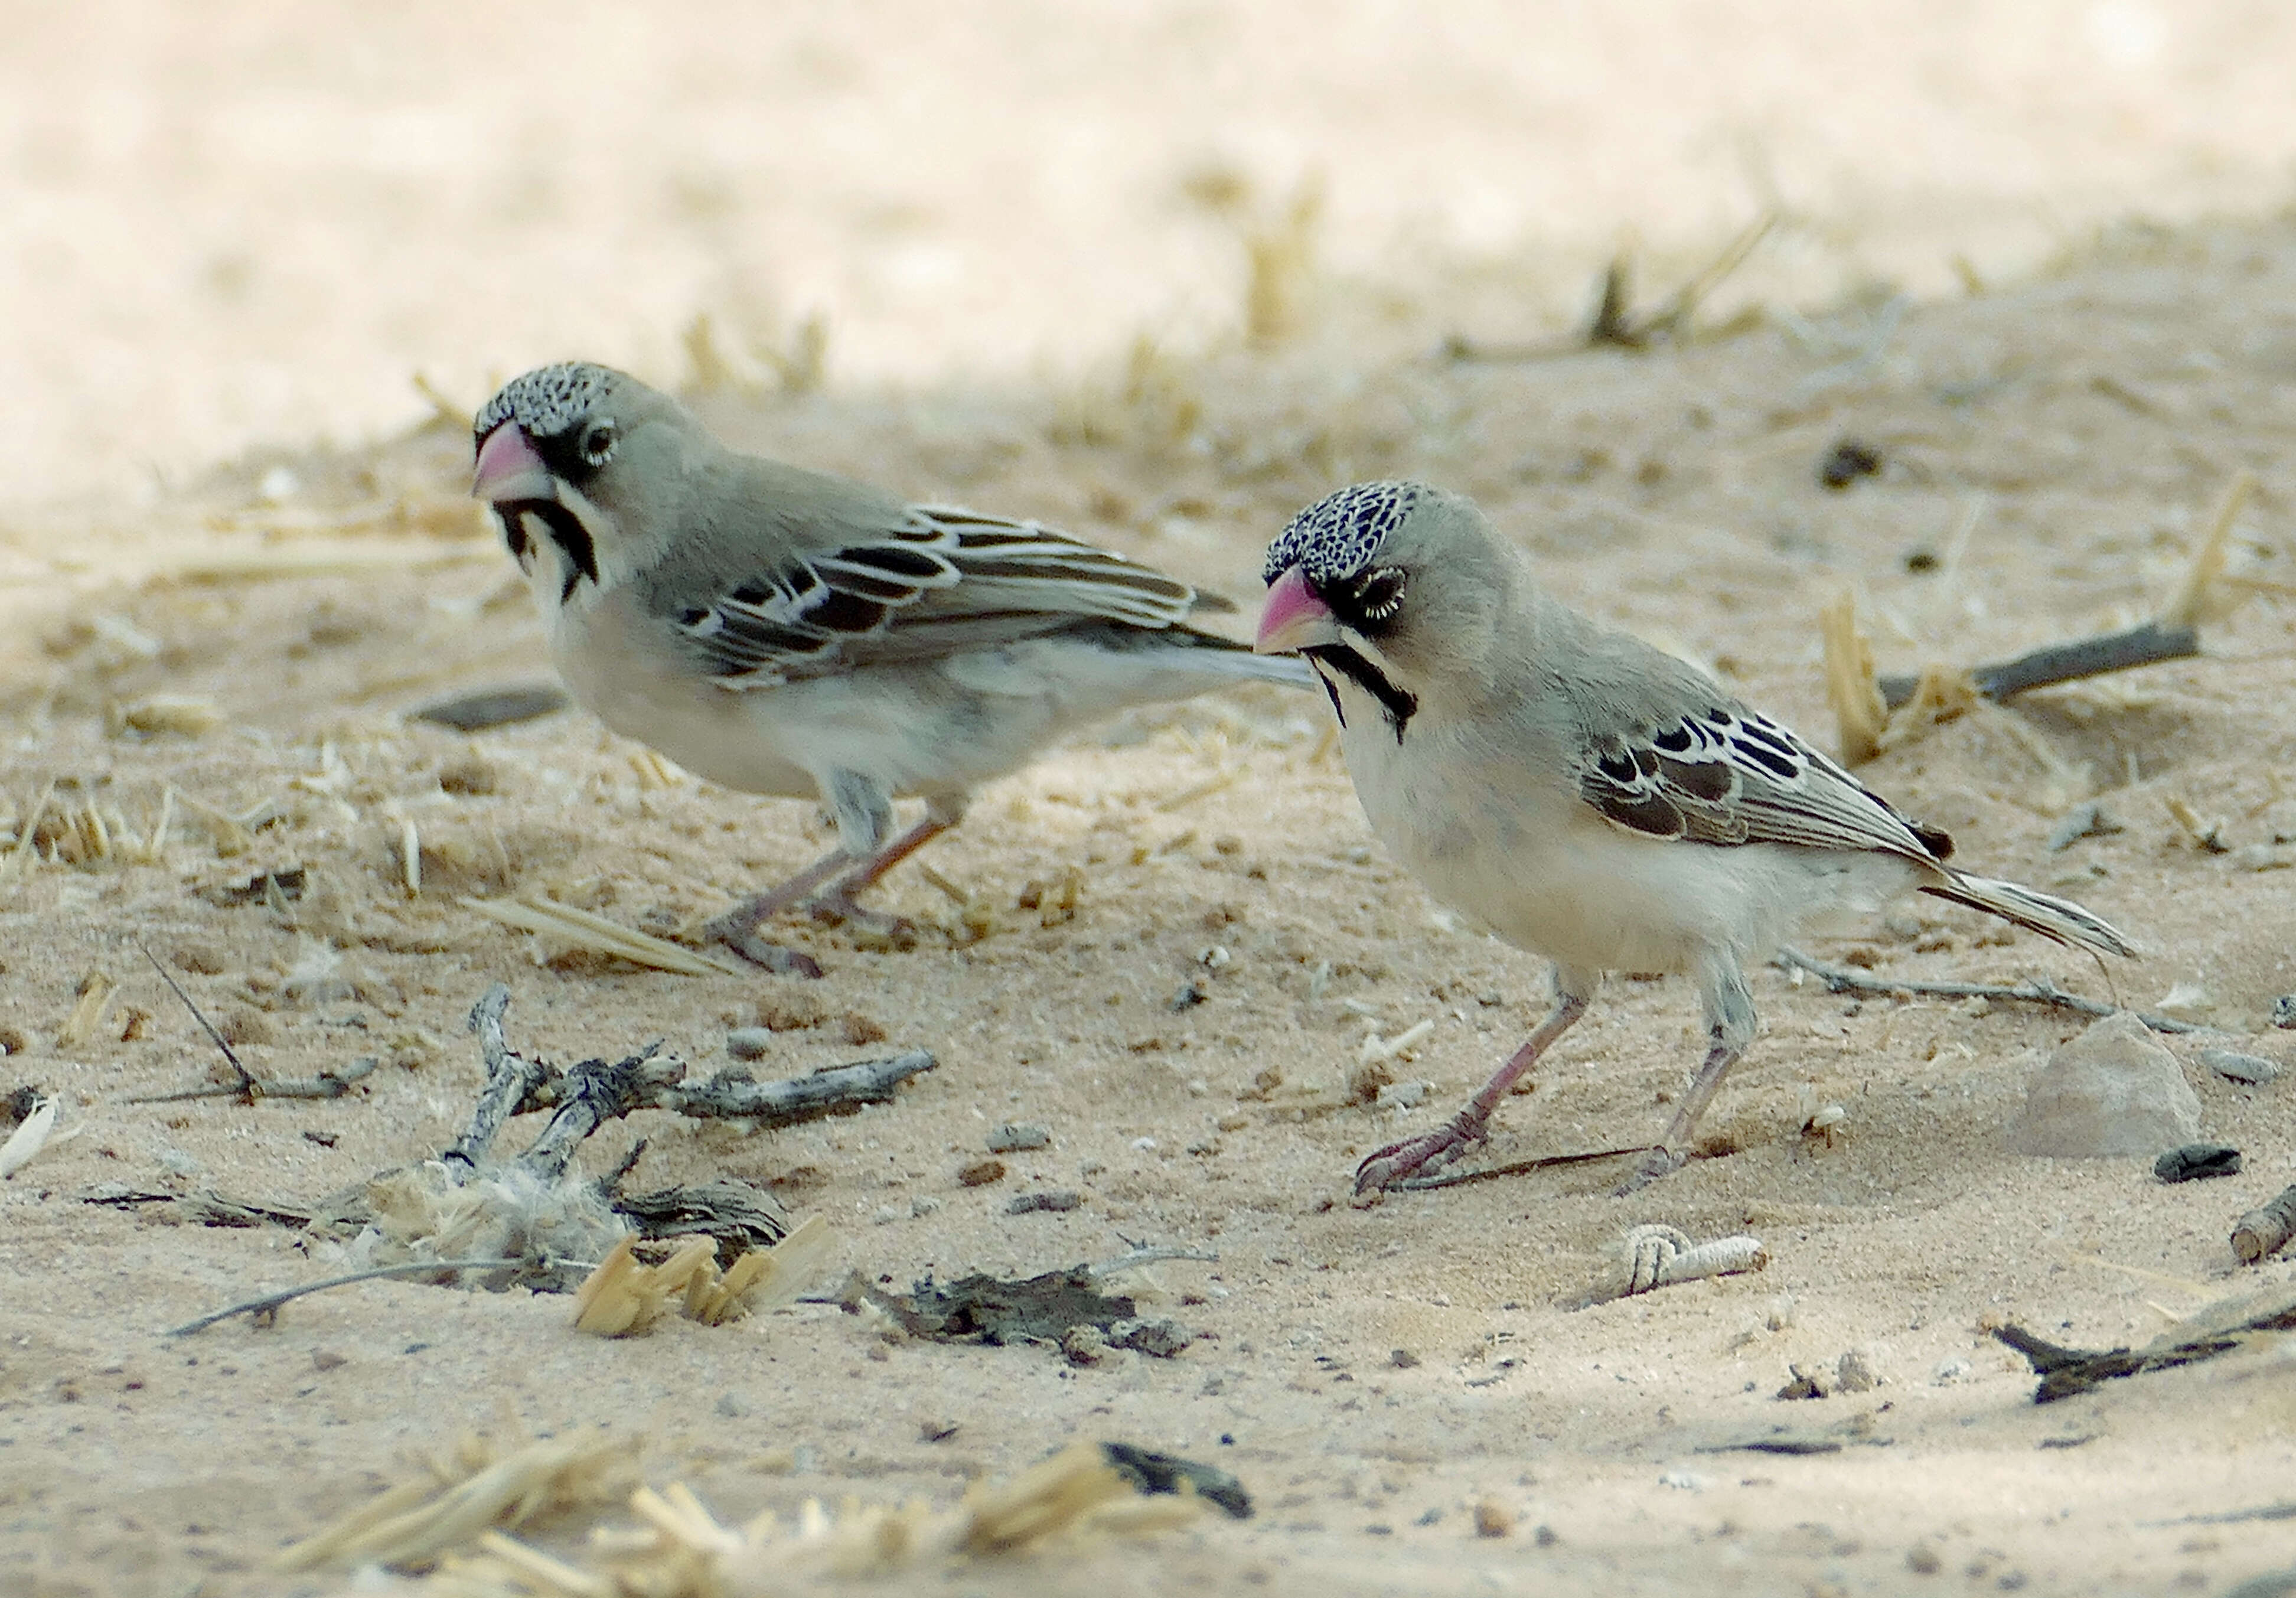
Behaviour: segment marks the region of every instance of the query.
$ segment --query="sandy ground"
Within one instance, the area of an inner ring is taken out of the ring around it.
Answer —
[[[2284,220],[2120,226],[2080,247],[2095,219],[2276,203],[2295,143],[2283,7],[2107,4],[1733,16],[1687,7],[1341,14],[1146,7],[1088,35],[1064,8],[986,7],[977,31],[876,7],[791,14],[750,48],[564,6],[445,13],[121,7],[12,18],[6,243],[13,477],[0,545],[0,835],[44,806],[37,851],[0,863],[0,1086],[56,1094],[71,1138],[0,1188],[0,1594],[319,1593],[267,1560],[463,1429],[609,1429],[729,1519],[847,1494],[947,1501],[1077,1437],[1161,1446],[1233,1469],[1260,1512],[1128,1546],[914,1579],[922,1591],[2218,1592],[2296,1561],[2292,1522],[2185,1520],[2284,1501],[2296,1427],[2287,1353],[2268,1346],[2039,1409],[1994,1318],[2088,1347],[2138,1341],[2240,1282],[2225,1244],[2232,1216],[2296,1179],[2296,1088],[2236,1088],[2184,1056],[2210,1134],[2246,1151],[2239,1179],[2162,1188],[2139,1160],[2041,1161],[2007,1147],[2025,1077],[2078,1023],[2015,1006],[1845,1000],[1760,972],[1764,1036],[1710,1115],[1710,1156],[1630,1201],[1596,1167],[1347,1205],[1355,1160],[1449,1111],[1538,1012],[1540,963],[1456,927],[1368,836],[1312,701],[1270,691],[1136,717],[995,787],[925,861],[992,915],[977,938],[947,894],[906,868],[882,897],[923,928],[906,952],[791,922],[824,980],[674,977],[532,947],[460,900],[539,892],[673,935],[823,846],[809,811],[679,781],[577,713],[467,739],[404,719],[436,693],[548,670],[502,548],[460,493],[469,446],[454,424],[326,448],[412,420],[414,369],[468,404],[493,373],[578,348],[680,379],[682,324],[709,310],[738,376],[812,309],[831,317],[828,388],[697,397],[739,444],[938,497],[1047,517],[1249,601],[1263,544],[1294,508],[1349,478],[1410,472],[1474,493],[1569,599],[1709,664],[1740,693],[1829,742],[1814,615],[1846,582],[1860,590],[1883,669],[1995,659],[2151,614],[2238,469],[2259,478],[2203,657],[1949,722],[1865,774],[1985,868],[2080,897],[2149,946],[2110,979],[2131,1004],[2182,996],[2246,1049],[2292,1063],[2269,1011],[2296,983],[2284,838],[2296,839],[2288,524],[2296,480],[2296,228]],[[1194,1347],[1075,1370],[1051,1350],[891,1343],[827,1305],[615,1344],[576,1335],[567,1300],[368,1283],[169,1343],[161,1330],[239,1297],[339,1269],[339,1244],[84,1203],[101,1186],[307,1201],[448,1143],[480,1078],[461,1017],[491,981],[513,988],[512,1038],[567,1061],[661,1039],[709,1070],[730,1026],[781,1020],[768,1075],[922,1045],[939,1069],[859,1118],[754,1137],[645,1113],[596,1137],[592,1173],[648,1137],[639,1184],[744,1176],[837,1225],[836,1274],[1032,1273],[1164,1242],[1220,1256],[1159,1268]],[[1494,1139],[1493,1161],[1647,1140],[1696,1059],[1694,999],[1679,983],[1615,980]],[[1640,226],[1664,283],[1772,198],[1794,214],[1711,314],[1774,307],[1683,349],[1461,365],[1430,356],[1447,333],[1518,340],[1562,326],[1623,225]],[[1236,347],[1240,227],[1175,196],[1210,161],[1268,207],[1321,165],[1328,208],[1291,342]],[[1816,949],[1901,975],[2106,983],[2093,963],[1926,901]],[[209,1078],[213,1052],[143,960],[142,939],[267,1073],[384,1062],[341,1102],[127,1103]],[[1578,1310],[1641,1221],[1764,1239],[1767,1271]],[[1404,1111],[1338,1102],[1364,1038],[1435,1023],[1396,1074],[1432,1089]],[[1700,1451],[1751,1430],[1856,1422],[1887,1442],[1808,1458]],[[1803,1404],[1772,1395],[1857,1349],[1883,1385]],[[985,1187],[956,1180],[1008,1119],[1053,1133]],[[310,891],[286,913],[201,894],[297,865]],[[162,692],[215,707],[198,733],[136,732],[125,712]],[[1832,494],[1814,468],[1846,436],[1876,447],[1883,471]],[[2124,829],[2050,852],[2051,827],[2094,797]],[[120,984],[102,1028],[59,1043],[91,972]],[[1076,917],[1050,927],[1021,899],[1081,871]],[[2225,824],[2212,854],[2170,819],[2171,798]],[[1077,1191],[1074,1210],[1007,1215],[1033,1189]],[[1144,326],[1170,336],[1129,367],[1111,354]]]
[[[2189,1070],[2209,1131],[2249,1152],[2237,1182],[2161,1188],[2140,1160],[2038,1161],[2005,1146],[2024,1077],[2076,1024],[2016,1007],[1843,1001],[1761,974],[1767,1033],[1710,1116],[1718,1154],[1624,1201],[1598,1170],[1529,1176],[1356,1208],[1334,1201],[1361,1152],[1447,1110],[1536,1013],[1539,963],[1448,922],[1376,849],[1336,763],[1314,759],[1322,709],[1275,691],[1141,718],[996,786],[930,863],[996,913],[980,941],[917,873],[887,889],[926,930],[912,952],[868,952],[837,930],[790,927],[830,970],[821,983],[655,975],[581,957],[548,965],[457,897],[545,891],[640,926],[674,930],[820,845],[807,810],[670,781],[577,715],[467,740],[400,719],[439,688],[540,670],[535,625],[484,527],[455,501],[463,442],[443,428],[367,457],[308,459],[292,513],[317,528],[375,477],[429,489],[440,565],[343,577],[122,584],[55,620],[12,676],[8,802],[20,818],[45,782],[109,818],[111,856],[13,865],[5,889],[7,1078],[57,1093],[79,1135],[8,1185],[0,1332],[0,1579],[22,1593],[313,1590],[261,1572],[271,1549],[372,1492],[399,1451],[478,1422],[616,1429],[729,1516],[838,1494],[947,1496],[1077,1436],[1126,1438],[1218,1460],[1259,1495],[1256,1520],[996,1576],[1017,1591],[1252,1585],[1276,1591],[1858,1591],[1930,1586],[2209,1592],[2296,1557],[2284,1523],[2196,1528],[2176,1518],[2275,1501],[2295,1449],[2284,1355],[2263,1348],[2047,1408],[1980,1323],[2002,1315],[2087,1346],[2138,1340],[2231,1284],[2227,1223],[2296,1168],[2296,1099]],[[2285,582],[2296,231],[2229,227],[2135,238],[2071,273],[1970,302],[1765,328],[1676,352],[1498,365],[1430,364],[1423,329],[1172,371],[1148,398],[1077,406],[707,402],[714,424],[758,448],[1045,514],[1242,594],[1259,540],[1338,471],[1425,473],[1477,493],[1568,597],[1703,658],[1753,700],[1823,734],[1813,611],[1847,579],[1867,594],[1883,666],[1995,657],[2148,613],[2236,466],[2261,477],[2234,568]],[[480,1078],[459,1018],[490,980],[513,987],[512,1035],[565,1060],[661,1038],[705,1066],[762,1010],[789,1022],[771,1072],[857,1058],[857,1036],[934,1050],[939,1070],[860,1119],[749,1138],[648,1113],[599,1135],[592,1169],[649,1136],[641,1182],[748,1176],[837,1224],[839,1262],[895,1281],[1108,1258],[1133,1240],[1212,1248],[1218,1262],[1163,1267],[1197,1347],[1075,1372],[1049,1349],[893,1345],[827,1307],[617,1344],[574,1334],[566,1300],[363,1285],[174,1345],[159,1330],[241,1294],[326,1273],[340,1251],[284,1233],[176,1226],[79,1201],[103,1182],[306,1199],[447,1143]],[[1870,766],[1871,779],[1990,869],[2076,892],[2153,951],[2114,979],[2138,1003],[2195,983],[2215,1023],[2284,1060],[2266,1014],[2296,980],[2277,835],[2295,833],[2286,612],[2269,589],[2208,629],[2206,658],[1955,721]],[[1496,1160],[1648,1138],[1694,1057],[1693,997],[1677,984],[1616,980],[1494,1143]],[[343,1102],[128,1106],[124,1098],[205,1080],[210,1053],[128,941],[143,938],[275,1074],[379,1054],[386,1066]],[[1946,908],[1908,908],[1833,951],[1899,973],[2102,982],[2090,963]],[[1763,1237],[1768,1271],[1578,1311],[1629,1224]],[[1412,1111],[1332,1106],[1363,1037],[1436,1022],[1400,1075],[1434,1086]],[[1808,1459],[1696,1452],[1734,1431],[1866,1415],[1890,1444]],[[105,710],[162,690],[211,701],[223,725],[201,735],[109,736]],[[1781,1404],[1790,1365],[1829,1366],[1853,1348],[1884,1378],[1871,1394]],[[292,912],[215,906],[194,891],[300,864],[312,886]],[[993,1125],[1021,1118],[1054,1134],[987,1188],[956,1182]],[[91,971],[121,982],[109,1027],[78,1048],[54,1043]],[[1845,434],[1881,447],[1881,476],[1830,494],[1812,467]],[[1015,901],[1070,866],[1086,873],[1076,919],[1048,928]],[[2126,830],[2049,853],[2054,818],[2093,792]],[[194,508],[273,525],[251,474],[222,476]],[[2226,855],[2195,848],[2166,811],[2175,795],[2226,821]],[[275,814],[226,859],[208,812]],[[280,559],[361,546],[325,532],[253,546]],[[1078,1209],[1007,1217],[1013,1195],[1072,1187]],[[398,849],[409,818],[424,850],[422,897],[406,896]],[[170,787],[179,797],[161,859],[135,860]],[[1953,570],[1907,570],[1975,515]],[[1491,1499],[1516,1533],[1478,1539],[1466,1506]],[[1799,1130],[1825,1103],[1849,1112],[1830,1148]],[[1168,435],[1172,388],[1198,409],[1183,446]],[[219,532],[180,560],[250,545]]]

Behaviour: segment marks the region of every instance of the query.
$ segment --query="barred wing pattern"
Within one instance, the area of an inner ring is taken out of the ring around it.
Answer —
[[[882,663],[937,656],[964,648],[990,648],[1095,619],[1161,630],[1206,604],[1188,584],[1036,522],[1001,519],[952,507],[914,506],[904,524],[876,538],[799,560],[678,612],[676,621],[716,681],[730,689],[761,688]]]
[[[1948,834],[1915,824],[1838,766],[1784,727],[1744,708],[1714,708],[1685,715],[1669,724],[1595,736],[1578,775],[1580,796],[1612,824],[1646,837],[1719,845],[1772,842],[1840,849],[1880,850],[1931,865],[1949,857],[1953,845]]]

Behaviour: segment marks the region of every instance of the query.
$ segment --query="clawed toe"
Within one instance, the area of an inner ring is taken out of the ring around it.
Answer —
[[[1426,1174],[1456,1159],[1461,1151],[1485,1135],[1480,1127],[1464,1127],[1456,1119],[1439,1130],[1383,1147],[1365,1159],[1357,1169],[1354,1192],[1358,1202],[1374,1201],[1381,1192],[1410,1177]]]
[[[913,943],[917,936],[914,923],[901,916],[864,906],[842,893],[826,893],[810,901],[807,908],[816,922],[840,923],[857,932],[882,939],[890,944],[904,945]]]
[[[1613,1190],[1612,1197],[1623,1197],[1633,1193],[1682,1168],[1687,1161],[1687,1155],[1660,1146],[1652,1150],[1641,1159],[1625,1181]]]
[[[706,939],[720,944],[742,959],[775,974],[818,979],[824,975],[823,968],[813,957],[800,951],[769,942],[758,934],[756,922],[738,913],[707,922],[701,930]]]

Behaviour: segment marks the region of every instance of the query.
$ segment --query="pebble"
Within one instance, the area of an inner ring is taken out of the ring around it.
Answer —
[[[958,1182],[964,1186],[972,1187],[991,1184],[1003,1179],[1006,1173],[1006,1168],[1001,1160],[991,1158],[971,1162],[961,1168],[956,1174]]]
[[[2054,1052],[2028,1082],[2026,1104],[2012,1136],[2020,1151],[2040,1156],[2082,1158],[2144,1153],[2194,1141],[2199,1132],[2200,1103],[2177,1061],[2134,1015],[2123,1012],[2098,1020]]]
[[[2296,1028],[2296,994],[2280,996],[2275,1000],[2271,1018],[2271,1023],[2276,1028],[2287,1029]]]
[[[2194,1143],[2169,1151],[2159,1157],[2153,1168],[2157,1178],[2164,1184],[2234,1176],[2241,1172],[2243,1162],[2240,1151],[2227,1144]]]
[[[2280,1066],[2270,1059],[2223,1049],[2203,1049],[2198,1052],[2199,1061],[2219,1078],[2244,1085],[2261,1086],[2274,1081],[2280,1073]]]
[[[726,1040],[726,1052],[733,1058],[741,1061],[754,1061],[763,1058],[774,1047],[774,1032],[765,1027],[746,1027],[734,1029],[727,1033]]]
[[[1852,1349],[1842,1354],[1837,1364],[1835,1378],[1835,1390],[1846,1393],[1859,1393],[1872,1390],[1880,1384],[1880,1380],[1860,1350]]]
[[[995,1128],[987,1140],[987,1150],[993,1154],[1037,1150],[1047,1147],[1052,1140],[1049,1130],[1042,1126],[1026,1123],[1004,1123]]]
[[[1932,1382],[1938,1385],[1947,1385],[1968,1378],[1972,1369],[1972,1364],[1966,1357],[1954,1356],[1940,1362],[1933,1373]]]

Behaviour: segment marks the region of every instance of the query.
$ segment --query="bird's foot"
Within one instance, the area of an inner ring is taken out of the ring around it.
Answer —
[[[841,889],[832,889],[808,901],[808,909],[816,922],[841,923],[864,938],[879,941],[889,946],[905,947],[913,946],[917,935],[914,924],[904,917],[861,906]]]
[[[1612,1197],[1623,1197],[1635,1192],[1682,1168],[1687,1161],[1687,1155],[1661,1146],[1652,1150],[1644,1155],[1625,1180],[1612,1192]]]
[[[705,923],[700,930],[704,939],[722,945],[744,960],[775,974],[818,979],[824,974],[818,962],[801,951],[769,942],[758,935],[758,928],[764,918],[755,914],[755,905],[746,905]]]
[[[1373,1202],[1386,1189],[1405,1179],[1433,1170],[1456,1158],[1464,1150],[1487,1137],[1487,1122],[1463,1112],[1435,1130],[1377,1150],[1360,1163],[1356,1175],[1355,1194],[1357,1203]]]

